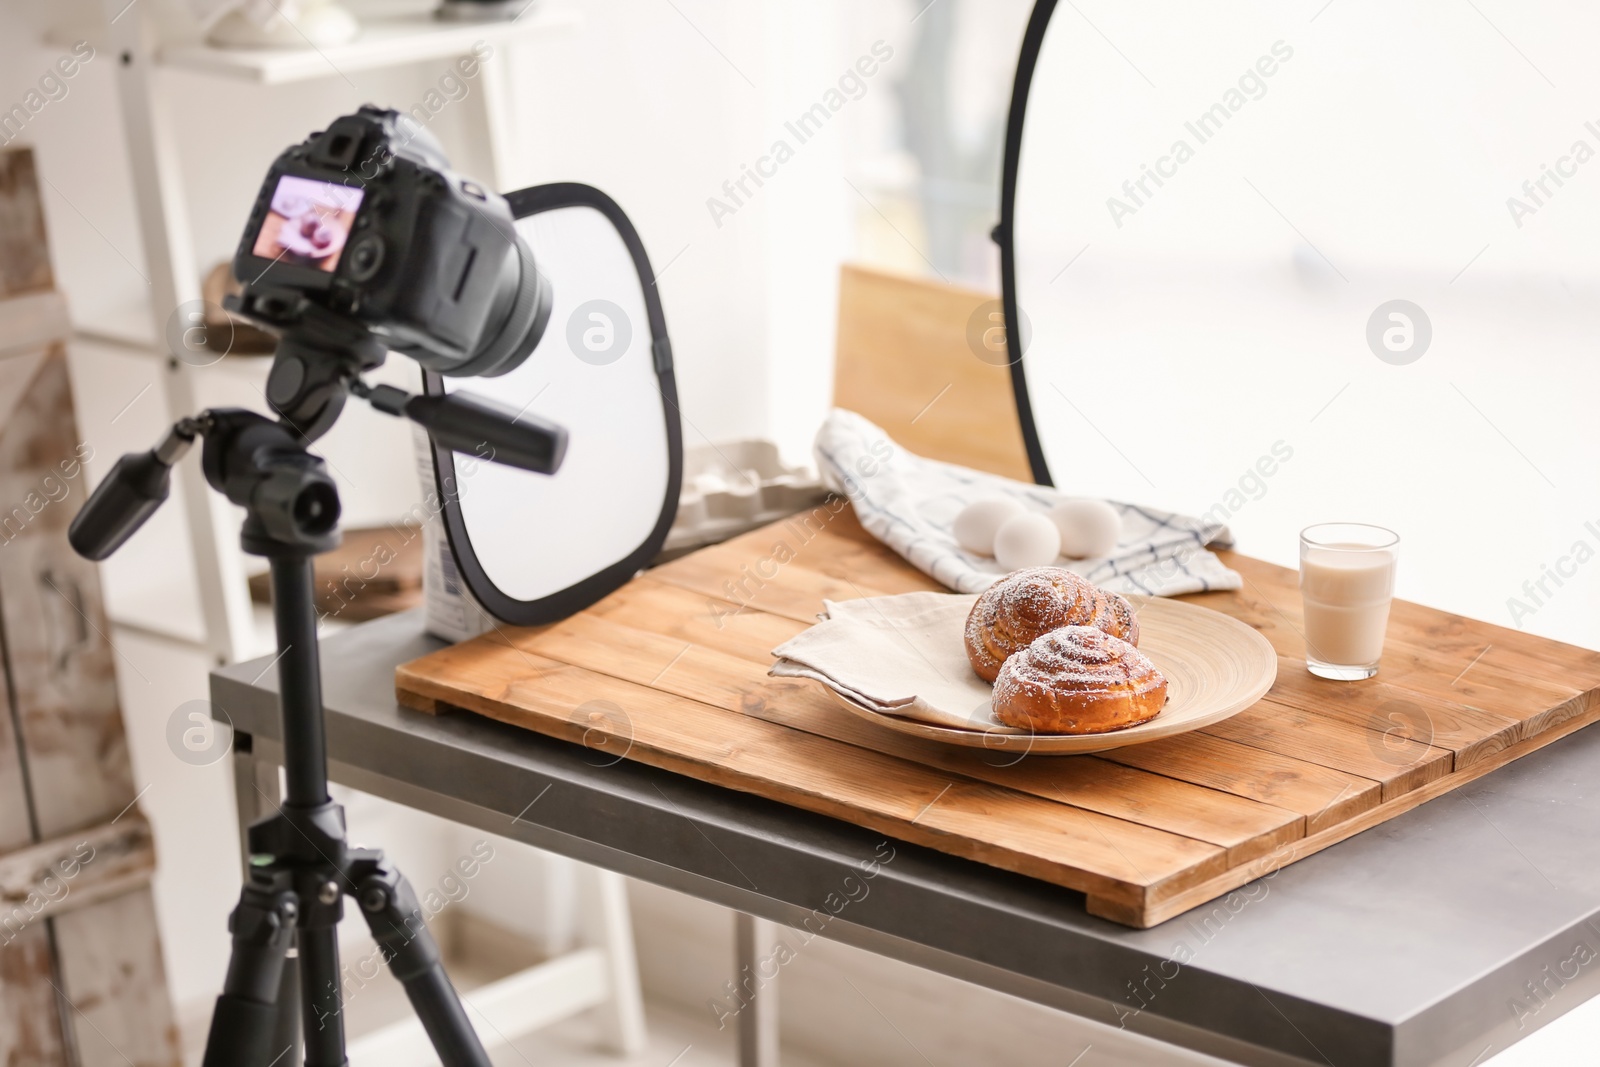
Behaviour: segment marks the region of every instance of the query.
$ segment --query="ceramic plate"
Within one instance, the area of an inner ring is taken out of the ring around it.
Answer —
[[[1139,647],[1168,679],[1168,703],[1154,719],[1132,727],[1095,734],[1034,734],[949,728],[876,712],[834,692],[840,703],[851,712],[889,729],[956,745],[1040,755],[1093,753],[1178,735],[1219,722],[1253,705],[1268,692],[1276,678],[1277,658],[1274,648],[1261,634],[1243,622],[1207,608],[1170,599],[1128,597],[1137,609],[1141,633]]]

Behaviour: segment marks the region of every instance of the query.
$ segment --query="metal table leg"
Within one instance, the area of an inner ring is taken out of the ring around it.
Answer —
[[[769,921],[740,912],[736,914],[735,985],[747,991],[748,1000],[737,1016],[739,1067],[778,1067],[780,1060],[779,1037],[779,989],[776,969],[771,963],[763,964],[776,942],[776,927]]]

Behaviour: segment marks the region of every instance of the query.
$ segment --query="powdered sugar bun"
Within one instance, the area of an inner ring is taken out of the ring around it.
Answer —
[[[1147,657],[1128,642],[1090,626],[1067,626],[1046,634],[1004,662],[995,683],[993,701],[994,716],[1003,724],[1044,734],[1080,734],[1104,732],[1136,725],[1154,718],[1166,704],[1168,681]]]
[[[1095,627],[1137,645],[1139,637],[1138,621],[1129,602],[1117,594],[1105,592],[1074,573],[1059,567],[1037,567],[1018,570],[997,581],[977,599],[965,625],[965,641],[968,657],[979,676],[992,683],[1006,659],[1025,648],[1042,635],[1063,626],[1084,625]]]

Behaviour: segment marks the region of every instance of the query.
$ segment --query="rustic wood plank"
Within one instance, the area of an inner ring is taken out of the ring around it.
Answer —
[[[742,608],[754,608],[808,624],[815,623],[825,600],[839,601],[890,594],[890,590],[881,589],[856,579],[830,576],[797,563],[804,546],[794,537],[777,540],[772,546],[745,546],[734,542],[708,547],[657,567],[651,573],[654,578]]]
[[[509,722],[709,781],[871,827],[906,840],[1051,881],[1109,900],[1131,900],[1142,887],[1226,870],[1226,853],[1216,846],[1061,804],[1030,801],[1013,791],[979,783],[746,716],[731,714],[658,689],[576,667],[526,651],[474,640],[398,668],[397,692],[439,700]]]
[[[878,595],[918,591],[946,591],[943,586],[891,552],[861,526],[852,508],[834,511],[835,504],[829,504],[824,515],[814,512],[783,528],[781,542],[793,549],[792,562],[802,568],[852,586],[862,585],[882,591]],[[728,556],[750,559],[773,554],[774,541],[765,527],[721,543]],[[788,579],[773,577],[782,584]],[[650,573],[658,576],[662,567]]]
[[[824,599],[835,601],[924,590],[943,591],[942,586],[884,548],[861,527],[852,510],[834,501],[783,522],[752,531],[652,569],[650,577],[738,607],[754,608],[812,624]]]
[[[883,547],[881,542],[864,528],[853,508],[842,511],[828,527],[829,531],[836,536],[849,539],[873,549],[874,553],[883,554]],[[899,560],[892,553],[884,557],[890,560]],[[909,569],[914,569],[903,561],[899,561]]]
[[[1391,609],[1391,622],[1422,639],[1419,643],[1465,665],[1488,646],[1529,657],[1546,668],[1580,678],[1600,678],[1600,651],[1592,650],[1396,598]],[[1246,578],[1249,584],[1281,604],[1298,604],[1298,571],[1224,550],[1217,555]]]
[[[1565,718],[1582,714],[1600,689],[1600,654],[1396,599],[1393,604],[1379,677],[1400,687],[1530,723],[1525,733],[1546,729]],[[1227,562],[1238,569],[1247,583],[1236,606],[1272,641],[1282,656],[1304,662],[1303,614],[1297,572],[1227,552]],[[1242,618],[1233,605],[1223,610]]]
[[[0,935],[0,1063],[30,1067],[69,1067],[68,1053],[64,1045],[56,992],[51,983],[56,980],[52,959],[53,950],[48,924],[41,922],[22,929],[10,936]]]
[[[742,610],[731,602],[698,594],[679,586],[656,580],[650,572],[620,589],[589,610],[589,614],[735,656],[766,666],[772,662],[772,650],[806,629],[809,624],[755,609]]]
[[[70,551],[65,530],[87,496],[87,447],[77,432],[63,341],[70,329],[65,302],[54,289],[38,179],[31,150],[19,147],[0,154],[0,295],[4,358],[0,358],[0,641],[5,697],[0,713],[0,1062],[17,1067],[179,1066],[180,1057],[148,884],[154,858],[148,827],[132,806],[135,796],[95,566]]]
[[[31,820],[26,778],[23,762],[24,757],[17,731],[15,710],[6,687],[0,684],[0,854],[32,842],[34,836]]]
[[[1101,758],[1171,776],[1301,813],[1306,821],[1306,834],[1314,833],[1377,806],[1381,801],[1381,782],[1200,732],[1104,752]]]
[[[1298,614],[1288,615],[1262,596],[1253,585],[1248,582],[1241,590],[1192,594],[1182,597],[1184,601],[1227,614],[1248,624],[1270,642],[1279,656],[1304,661],[1306,648],[1303,630],[1303,623]]]
[[[57,345],[43,358],[16,357],[0,360],[0,382],[10,389],[21,378],[23,395],[0,434],[0,501],[14,502],[5,517],[0,565],[0,616],[22,742],[26,748],[37,833],[49,838],[111,818],[131,802],[135,794],[118,702],[114,663],[95,565],[74,554],[65,538],[68,524],[87,495],[64,351]]]
[[[1274,703],[1269,698],[1233,717],[1199,732],[1280,754],[1284,754],[1380,782],[1384,801],[1449,773],[1454,755],[1448,750],[1315,715]]]
[[[1305,818],[1307,832],[1321,829],[1328,821],[1340,821],[1381,802],[1379,782],[1232,742],[1197,735],[1107,752],[1100,757],[1298,813]],[[709,600],[695,593],[645,577],[621,589],[590,611],[593,615],[749,660],[766,668],[771,662],[770,650],[806,628],[804,624],[754,609],[739,611],[730,602]],[[588,659],[599,660],[614,653],[609,644],[601,644]],[[543,649],[554,658],[563,658],[551,648]],[[785,721],[781,710],[773,721]]]
[[[19,146],[0,153],[0,261],[0,297],[13,297],[19,294],[49,291],[55,286],[45,226],[45,216],[32,148]]]
[[[1294,812],[1101,761],[1029,758],[958,749],[881,730],[844,712],[815,682],[768,678],[766,665],[694,645],[681,640],[585,614],[553,627],[526,642],[522,648],[551,659],[797,729],[956,774],[1206,841],[1228,849],[1230,861],[1237,864],[1303,833],[1303,820]]]
[[[1227,848],[1230,865],[1247,862],[1304,835],[1305,818],[1297,812],[1093,757],[1023,757],[955,747],[880,729],[844,711],[814,683],[803,683],[804,693],[778,694],[745,703],[745,712],[769,721],[1029,794],[1166,830]]]
[[[897,556],[883,553],[881,544],[875,547],[862,543],[843,530],[845,512],[831,523],[817,530],[811,540],[797,552],[796,565],[851,585],[861,584],[891,594],[921,591],[947,592],[944,587]]]
[[[771,649],[814,623],[824,601],[933,588],[932,582],[864,533],[852,512],[829,505],[791,522],[759,530],[659,567],[584,613],[549,627],[492,634],[401,668],[396,683],[403,703],[456,705],[595,747],[607,758],[629,757],[857,822],[913,841],[1083,890],[1090,912],[1138,927],[1158,922],[1383,819],[1600,716],[1600,656],[1556,644],[1549,660],[1540,658],[1541,641],[1482,624],[1398,603],[1379,677],[1364,683],[1329,683],[1306,673],[1296,573],[1248,560],[1244,590],[1187,598],[1251,623],[1281,654],[1279,683],[1262,703],[1205,731],[1088,757],[1021,759],[1005,753],[956,749],[882,730],[843,712],[815,683],[768,677]]]
[[[0,939],[24,926],[119,895],[148,884],[156,865],[150,827],[141,814],[133,812],[117,821],[0,855]]]
[[[1542,660],[1527,654],[1529,636],[1396,600],[1377,678],[1412,693],[1414,702],[1446,701],[1488,715],[1517,720],[1523,725],[1514,739],[1530,736],[1588,711],[1600,698],[1600,656],[1552,641],[1552,660]],[[1289,669],[1305,674],[1303,615],[1295,572],[1228,553],[1229,565],[1238,565],[1247,584],[1238,592],[1205,594],[1187,599],[1241,618],[1269,638]],[[1465,741],[1467,761],[1477,758],[1478,750]],[[1492,737],[1484,739],[1489,748],[1503,742]]]
[[[0,618],[17,741],[26,768],[32,821],[30,837],[59,838],[111,821],[131,808],[135,794],[116,688],[115,662],[94,565],[70,550],[65,531],[87,495],[82,462],[88,455],[76,431],[64,348],[56,344],[41,354],[0,359],[0,395],[14,402],[0,437],[0,501],[10,502],[0,521]],[[133,1062],[141,1067],[178,1067],[179,1055],[152,912],[141,927],[128,925],[129,916],[150,913],[148,848],[120,851],[109,844],[101,869],[82,875],[83,905],[33,923],[52,944],[56,974],[47,987],[80,1008],[60,1012],[81,1067]],[[121,986],[127,976],[137,977],[138,989]]]
[[[1523,738],[1525,722],[1384,681],[1384,675],[1362,681],[1331,685],[1309,674],[1302,661],[1281,659],[1278,676],[1269,696],[1274,702],[1316,715],[1401,738],[1407,737],[1453,752],[1455,770],[1510,746]]]
[[[526,652],[734,712],[749,715],[945,771],[1191,837],[1229,849],[1230,862],[1243,862],[1303,833],[1303,820],[1293,812],[1123,767],[1092,761],[985,759],[985,753],[959,750],[879,730],[846,714],[815,682],[769,678],[766,665],[584,613],[517,642]]]
[[[1208,788],[1191,793],[1181,776],[1129,779],[1087,760],[1018,759],[1008,754],[973,753],[881,730],[843,713],[818,685],[775,682],[766,676],[772,648],[805,628],[803,624],[752,609],[729,615],[726,607],[704,608],[697,593],[646,579],[627,585],[586,614],[616,625],[598,628],[570,619],[576,626],[553,628],[525,645],[543,655],[602,673],[620,675],[719,706],[1051,799],[1059,799],[1108,814],[1137,818],[1151,802],[1145,823],[1228,847],[1231,862],[1243,862],[1304,831],[1305,816],[1324,817],[1330,804],[1353,813],[1362,802],[1377,803],[1378,785],[1305,764],[1302,770],[1323,778],[1315,802],[1304,802],[1305,811],[1282,807],[1260,796],[1225,787],[1219,791],[1256,804],[1242,809],[1214,795],[1210,782],[1187,782]],[[716,651],[748,662],[749,668],[700,660],[701,651]],[[701,687],[707,669],[724,674],[724,687],[714,692]],[[673,678],[695,678],[695,688],[676,688]],[[1259,750],[1233,745],[1238,754],[1254,759]],[[1247,826],[1262,837],[1248,842],[1239,833]],[[1272,770],[1269,780],[1282,783],[1283,767]],[[1208,812],[1221,823],[1207,822]]]
[[[1486,651],[1485,661],[1492,664],[1511,656],[1520,668],[1532,664],[1570,677],[1588,679],[1600,678],[1600,652],[1479,620],[1444,612],[1406,600],[1396,600],[1391,609],[1391,620],[1419,637],[1424,644],[1451,659],[1469,663]]]
[[[1470,661],[1458,661],[1412,644],[1402,635],[1386,642],[1378,676],[1400,688],[1446,700],[1455,699],[1477,709],[1526,722],[1534,734],[1554,723],[1550,721],[1583,712],[1594,694],[1576,681],[1542,678],[1481,662],[1468,668]]]
[[[513,639],[522,650],[557,662],[576,666],[726,710],[739,711],[747,700],[761,698],[761,685],[767,681],[765,668],[745,659],[669,636],[621,625],[583,613],[524,640],[514,635]],[[793,680],[774,679],[770,682],[788,695],[801,687]]]
[[[1477,779],[1506,764],[1600,720],[1600,708],[1593,708],[1583,715],[1562,722],[1540,734],[1482,758],[1461,771],[1439,778],[1346,820],[1287,845],[1264,858],[1234,868],[1203,883],[1170,892],[1146,893],[1135,922],[1129,920],[1126,906],[1120,902],[1101,912],[1094,896],[1088,899],[1086,909],[1107,919],[1150,928],[1286,866],[1395,817],[1441,795]]]
[[[0,908],[0,1063],[67,1067],[68,1061],[57,1005],[54,948],[50,930],[46,922],[37,920],[25,905],[19,913],[17,902]],[[0,685],[0,858],[32,844],[34,837],[24,764],[25,755],[16,725],[16,711],[6,686]],[[26,381],[20,375],[0,376],[0,408],[7,419],[25,389]],[[31,357],[31,365],[37,367],[43,355]],[[3,395],[8,385],[11,396]]]
[[[1477,709],[1521,721],[1534,718],[1537,730],[1547,724],[1549,713],[1594,689],[1600,678],[1584,679],[1577,676],[1556,677],[1548,665],[1525,663],[1517,667],[1505,664],[1514,654],[1504,653],[1494,661],[1444,653],[1428,645],[1425,636],[1391,621],[1377,677],[1398,687],[1443,700],[1461,702]],[[1281,605],[1276,609],[1281,618],[1288,619],[1298,635],[1303,625],[1299,603]],[[1305,672],[1305,650],[1303,641],[1280,656],[1295,663],[1297,671]],[[1579,701],[1573,712],[1583,710]]]
[[[60,956],[76,963],[64,975],[63,991],[70,1003],[76,1029],[80,1067],[178,1067],[178,1033],[166,986],[154,907],[148,891],[125,894],[53,919]]]

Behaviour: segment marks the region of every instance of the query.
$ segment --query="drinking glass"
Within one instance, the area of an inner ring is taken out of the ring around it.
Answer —
[[[1303,601],[1308,671],[1321,678],[1344,681],[1371,678],[1378,670],[1392,598],[1399,536],[1383,527],[1356,523],[1327,523],[1308,527],[1300,534],[1300,585]]]

